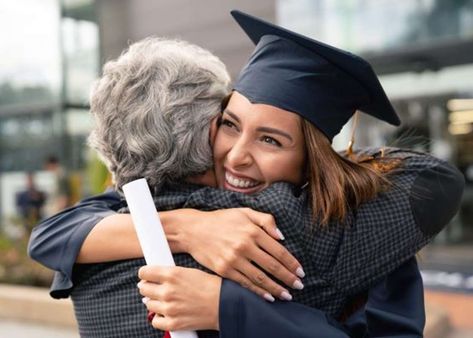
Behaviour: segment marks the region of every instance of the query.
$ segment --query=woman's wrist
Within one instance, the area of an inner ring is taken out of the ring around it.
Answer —
[[[168,242],[173,253],[191,253],[192,241],[195,237],[194,234],[195,222],[198,218],[197,216],[201,211],[193,209],[176,209],[178,210],[164,211],[159,213]]]
[[[212,294],[213,294],[210,306],[211,310],[211,315],[208,317],[211,318],[210,329],[217,330],[218,332],[219,328],[219,314],[220,298],[222,283],[222,278],[219,276],[215,275],[211,275],[211,277],[213,281],[213,290]]]

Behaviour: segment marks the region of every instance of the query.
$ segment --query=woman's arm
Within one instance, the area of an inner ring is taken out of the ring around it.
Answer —
[[[277,242],[275,238],[280,239],[274,220],[270,215],[243,208],[205,212],[192,209],[183,209],[159,212],[165,233],[173,253],[188,252],[198,262],[219,275],[233,280],[257,293],[268,300],[274,300],[273,296],[284,298],[283,293],[288,291],[268,277],[263,271],[268,271],[291,288],[295,286],[295,282],[299,280],[295,272],[302,267],[285,247]],[[116,214],[105,218],[96,225],[84,241],[77,260],[80,264],[142,257],[142,252],[129,214]],[[258,263],[262,270],[255,266],[252,262]]]
[[[28,253],[31,258],[48,267],[53,270],[60,271],[70,275],[72,267],[81,248],[83,242],[95,225],[108,216],[115,214],[115,211],[122,207],[120,196],[114,191],[107,192],[84,200],[78,204],[44,220],[34,227],[29,240],[28,249]]]
[[[119,214],[117,213],[103,218],[94,226],[83,242],[76,260],[77,263],[95,263],[144,257],[134,228],[130,214]],[[173,211],[164,211],[159,213],[166,236],[172,252],[177,253],[186,252],[185,247],[187,241],[183,234],[184,225],[195,217],[195,211],[191,209],[181,209]]]
[[[273,296],[280,297],[283,292],[287,290],[267,277],[263,270],[267,271],[292,288],[298,279],[296,272],[302,277],[303,272],[299,263],[275,238],[280,239],[273,217],[250,209],[242,208],[209,212],[187,209],[159,212],[165,232],[173,253],[188,252],[201,264],[221,275],[238,282],[270,300]],[[29,248],[30,256],[42,264],[63,274],[61,278],[70,280],[74,263],[93,263],[142,257],[141,249],[129,214],[118,214],[113,211],[123,207],[120,196],[114,191],[85,200],[76,206],[45,220],[36,226],[30,239]],[[250,263],[257,262],[261,269]]]

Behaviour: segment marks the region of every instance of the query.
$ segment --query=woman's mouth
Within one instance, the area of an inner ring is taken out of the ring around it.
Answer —
[[[241,189],[251,189],[259,185],[261,183],[258,181],[247,178],[238,177],[231,174],[227,171],[225,171],[225,182],[229,187],[240,190]]]

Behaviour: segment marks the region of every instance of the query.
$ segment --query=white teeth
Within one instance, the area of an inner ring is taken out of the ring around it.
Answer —
[[[227,172],[225,174],[226,181],[234,187],[243,188],[253,187],[259,184],[258,183],[257,181],[236,178]]]

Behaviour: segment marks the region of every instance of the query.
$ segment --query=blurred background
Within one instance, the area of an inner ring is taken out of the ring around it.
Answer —
[[[240,9],[306,35],[364,56],[372,64],[403,122],[400,128],[395,129],[363,115],[358,128],[356,145],[395,145],[427,151],[454,164],[464,173],[467,183],[460,210],[451,223],[420,256],[429,314],[443,318],[442,337],[473,337],[473,191],[473,0],[203,0],[199,1],[185,0],[1,0],[0,5],[0,208],[0,283],[49,286],[52,273],[27,259],[25,249],[30,230],[37,221],[85,197],[102,191],[108,183],[107,172],[87,146],[86,139],[92,125],[88,112],[88,95],[91,83],[99,76],[101,67],[107,60],[117,57],[130,43],[151,35],[182,38],[212,51],[226,63],[234,78],[254,47],[229,16],[230,9]],[[334,148],[342,149],[348,145],[350,122],[334,142]],[[11,330],[0,311],[0,328]]]

